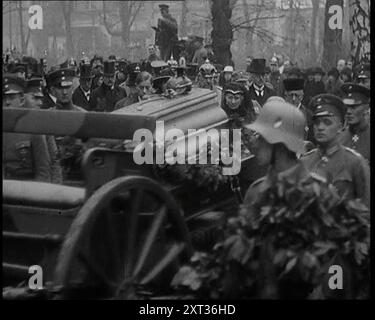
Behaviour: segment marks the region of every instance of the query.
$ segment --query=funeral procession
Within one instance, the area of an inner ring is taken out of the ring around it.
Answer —
[[[3,300],[145,300],[139,314],[161,313],[168,317],[180,310],[152,308],[151,300],[219,300],[218,309],[209,306],[191,311],[202,314],[236,314],[234,305],[225,304],[225,299],[244,300],[370,300],[370,0],[181,0],[177,1],[3,1],[2,128],[2,238]]]

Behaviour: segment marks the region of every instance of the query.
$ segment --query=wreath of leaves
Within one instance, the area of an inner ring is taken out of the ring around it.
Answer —
[[[369,210],[358,200],[349,200],[339,197],[333,187],[310,176],[296,184],[286,179],[277,179],[263,192],[259,196],[252,207],[243,206],[236,217],[229,218],[223,226],[223,238],[219,239],[211,252],[197,252],[192,258],[190,264],[182,267],[172,280],[172,287],[180,294],[190,294],[197,298],[283,298],[280,292],[280,283],[289,281],[288,290],[294,290],[293,283],[306,283],[311,289],[308,298],[333,298],[325,287],[328,282],[327,267],[333,264],[340,264],[344,270],[347,290],[346,297],[357,298],[368,297],[369,269]]]

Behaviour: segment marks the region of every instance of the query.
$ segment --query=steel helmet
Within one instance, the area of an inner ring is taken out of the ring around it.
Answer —
[[[266,103],[260,111],[257,120],[253,123],[246,125],[246,128],[256,131],[270,144],[282,143],[291,151],[298,153],[304,153],[304,142],[305,118],[303,113],[294,106],[286,102],[273,100]]]

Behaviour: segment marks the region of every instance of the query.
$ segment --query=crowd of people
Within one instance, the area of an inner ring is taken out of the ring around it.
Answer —
[[[317,65],[303,70],[276,54],[268,59],[247,57],[245,70],[236,70],[233,65],[218,65],[211,43],[204,45],[202,37],[191,37],[187,46],[185,40],[178,41],[176,20],[171,16],[167,5],[160,5],[162,18],[157,21],[155,44],[148,47],[148,57],[139,61],[131,61],[111,55],[106,59],[97,55],[91,58],[84,56],[78,61],[70,57],[61,64],[47,67],[46,60],[28,56],[14,55],[10,52],[3,54],[3,108],[30,108],[59,110],[109,112],[131,105],[157,94],[170,98],[190,91],[194,87],[212,90],[218,94],[221,107],[237,125],[275,119],[275,124],[262,135],[268,143],[284,143],[288,150],[298,154],[298,159],[303,159],[308,170],[316,172],[337,184],[346,185],[345,190],[368,201],[369,196],[367,168],[370,163],[370,64],[364,63],[353,66],[352,61],[338,60],[337,65],[326,71]],[[6,133],[3,137],[3,178],[29,179],[57,183],[79,176],[80,161],[85,142],[71,137],[59,137]],[[287,105],[291,105],[303,115],[303,132],[296,134],[297,126],[294,122],[284,129],[283,122],[287,122],[297,114],[288,112]],[[303,141],[304,148],[290,148],[287,141],[277,141],[280,136]],[[270,111],[269,104],[280,106]],[[271,132],[278,137],[266,138]],[[363,160],[363,166],[358,164],[359,159]]]

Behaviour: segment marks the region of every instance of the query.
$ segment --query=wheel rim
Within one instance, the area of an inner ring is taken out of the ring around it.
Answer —
[[[109,295],[115,298],[131,298],[136,296],[136,290],[151,283],[179,259],[188,257],[193,253],[187,228],[180,211],[172,196],[157,183],[147,177],[121,177],[110,182],[98,189],[87,201],[72,224],[61,249],[56,269],[54,284],[59,287],[61,292],[67,292],[74,285],[75,279],[83,280],[83,284],[100,283],[107,290]]]

